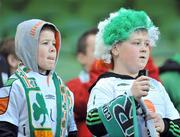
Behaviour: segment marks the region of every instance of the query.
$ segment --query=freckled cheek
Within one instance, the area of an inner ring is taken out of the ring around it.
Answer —
[[[139,51],[137,50],[133,50],[133,47],[131,51],[130,49],[126,55],[127,56],[131,59],[132,59],[132,60],[137,58],[139,54]]]
[[[38,58],[39,62],[44,62],[46,59],[46,54],[44,53],[39,53]]]

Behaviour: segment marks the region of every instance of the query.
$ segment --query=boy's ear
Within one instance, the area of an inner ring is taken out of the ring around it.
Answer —
[[[7,61],[10,67],[12,68],[16,68],[18,64],[19,61],[18,60],[14,55],[10,54],[9,54],[7,58]]]
[[[82,53],[78,53],[77,55],[77,59],[80,64],[84,64],[85,60],[85,55]]]
[[[119,50],[118,46],[113,46],[111,50],[111,53],[115,56],[119,55]]]

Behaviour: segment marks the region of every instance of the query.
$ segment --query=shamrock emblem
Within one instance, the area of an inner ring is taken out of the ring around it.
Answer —
[[[43,96],[41,94],[37,93],[36,96],[37,103],[33,103],[33,111],[34,109],[33,115],[35,120],[38,121],[41,115],[43,115],[43,119],[41,123],[41,126],[43,126],[46,120],[46,113],[48,116],[48,111],[46,107],[46,105],[44,101]]]

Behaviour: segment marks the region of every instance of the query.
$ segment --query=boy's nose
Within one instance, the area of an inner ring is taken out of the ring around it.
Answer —
[[[148,48],[146,45],[142,45],[140,51],[143,52],[147,52]]]
[[[55,52],[56,49],[53,45],[50,49],[50,52]]]

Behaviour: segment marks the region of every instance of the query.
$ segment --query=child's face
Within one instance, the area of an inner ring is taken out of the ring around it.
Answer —
[[[39,70],[42,72],[44,72],[48,70],[51,70],[55,68],[56,60],[56,50],[55,45],[56,43],[55,38],[55,34],[52,30],[48,29],[45,29],[41,31],[39,39],[39,43],[38,56],[38,62]]]
[[[119,66],[123,67],[123,71],[124,70],[129,73],[138,73],[139,70],[144,69],[144,68],[147,63],[149,56],[150,41],[149,41],[148,37],[148,33],[145,31],[137,31],[132,33],[129,39],[121,43],[117,46],[118,50],[118,55],[117,62]]]

